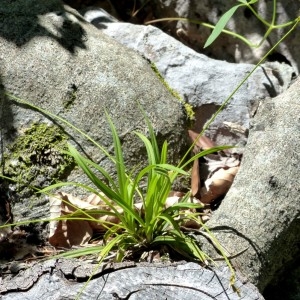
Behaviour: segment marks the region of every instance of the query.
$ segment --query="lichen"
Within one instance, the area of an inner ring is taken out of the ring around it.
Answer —
[[[4,174],[16,183],[13,189],[18,193],[19,197],[29,197],[36,191],[31,187],[38,188],[42,188],[59,180],[66,178],[67,176],[74,167],[74,160],[64,152],[67,148],[67,137],[58,126],[45,124],[46,123],[38,124],[34,123],[21,134],[9,147],[4,156]]]
[[[187,116],[190,121],[194,121],[195,119],[195,113],[192,106],[188,103],[184,101],[177,91],[176,91],[169,86],[169,85],[165,80],[153,62],[150,62],[150,65],[152,69],[156,75],[166,88],[171,94],[173,96],[177,99],[179,100],[179,101],[183,106],[185,110]]]

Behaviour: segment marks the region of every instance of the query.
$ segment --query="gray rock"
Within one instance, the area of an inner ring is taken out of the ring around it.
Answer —
[[[84,14],[85,19],[97,27],[100,26],[98,27],[102,28],[106,26],[102,24],[104,23],[111,22],[118,22],[118,19],[117,19],[104,10],[105,9],[94,7],[96,8],[90,7],[89,7],[85,9],[80,13]]]
[[[276,280],[272,281],[270,285],[268,285],[264,292],[264,297],[268,300],[268,299],[273,300],[279,300],[283,299],[288,300],[300,300],[300,284],[299,286],[300,278],[300,262],[298,258],[298,261],[293,261],[291,265],[286,268],[284,268],[284,272],[280,272],[280,274]]]
[[[101,31],[134,50],[153,62],[170,87],[179,93],[183,99],[195,108],[197,120],[195,126],[195,131],[201,131],[204,125],[234,90],[241,81],[253,69],[254,65],[248,64],[236,64],[215,60],[198,53],[184,45],[160,30],[152,26],[135,25],[126,23],[102,23]],[[238,144],[242,145],[246,143],[250,120],[254,113],[259,102],[267,97],[273,97],[282,92],[287,88],[291,80],[293,69],[286,64],[274,63],[268,63],[259,68],[240,89],[206,132],[217,144]],[[242,130],[236,131],[233,127],[237,125]],[[100,28],[101,23],[94,24]]]
[[[102,268],[93,263],[73,259],[69,260],[50,261],[46,264],[38,263],[23,271],[13,278],[8,277],[4,279],[1,285],[2,300],[12,300],[30,299],[35,300],[43,298],[52,300],[61,299],[74,299],[80,294],[80,300],[89,299],[166,299],[170,300],[181,299],[202,299],[233,300],[237,299],[258,300],[263,298],[255,287],[249,283],[243,283],[238,279],[234,286],[239,289],[240,295],[229,286],[230,272],[225,267],[214,270],[206,269],[194,263],[164,264],[136,264],[132,263],[112,264]],[[94,273],[95,277],[85,286],[89,276]]]
[[[5,175],[19,181],[19,184],[10,183],[5,194],[17,202],[13,211],[16,221],[25,218],[38,218],[46,216],[48,201],[43,196],[36,199],[28,185],[39,187],[47,186],[56,179],[60,180],[65,179],[86,182],[85,178],[64,155],[61,150],[66,147],[66,142],[70,141],[104,167],[109,173],[114,174],[114,166],[95,145],[88,141],[84,137],[61,122],[9,98],[5,93],[19,97],[68,121],[82,130],[108,150],[112,152],[112,142],[111,133],[104,112],[105,108],[116,125],[125,150],[125,158],[129,170],[146,160],[144,146],[131,131],[137,130],[147,134],[147,127],[137,103],[144,108],[152,123],[160,141],[166,139],[170,141],[170,162],[178,161],[180,153],[186,146],[185,131],[187,119],[179,101],[173,97],[150,67],[148,62],[132,51],[110,38],[88,23],[74,10],[63,6],[61,2],[56,0],[46,1],[23,1],[19,0],[0,5],[0,42],[1,134],[1,169]]]
[[[221,60],[225,60],[233,62],[253,63],[257,63],[263,56],[292,26],[273,31],[265,42],[259,48],[252,48],[247,45],[238,39],[222,34],[210,47],[203,49],[204,45],[212,30],[203,26],[183,21],[174,21],[172,22],[163,22],[164,29],[184,43],[199,52]],[[216,0],[203,0],[199,1],[189,0],[163,1],[159,0],[155,0],[150,2],[156,18],[179,17],[195,20],[212,24],[216,24],[222,15],[232,7],[238,3],[233,0],[228,1]],[[244,8],[240,8],[234,15],[228,23],[226,28],[247,38],[253,43],[258,44],[261,40],[266,32],[266,26],[259,22],[250,11]],[[299,74],[300,62],[300,35],[299,30],[295,29],[293,33],[286,38],[277,48],[273,54],[273,60],[287,61],[293,66],[295,74]],[[299,16],[300,2],[292,0],[277,0],[276,24],[283,24],[294,20]],[[261,16],[270,22],[272,19],[273,1],[259,0],[254,6]]]
[[[299,76],[295,83],[283,94],[273,99],[263,102],[259,108],[251,126],[248,143],[245,151],[240,170],[231,188],[213,217],[207,224],[225,248],[232,254],[247,250],[232,260],[235,266],[244,274],[262,291],[276,276],[280,276],[285,266],[292,265],[300,256],[299,248],[300,238],[300,221],[299,217],[300,197],[299,161],[300,133],[300,105],[299,101],[300,93],[300,79]]]

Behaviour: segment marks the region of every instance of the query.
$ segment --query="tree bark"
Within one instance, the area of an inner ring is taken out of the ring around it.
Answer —
[[[98,267],[97,263],[76,259],[61,259],[57,260],[53,259],[44,263],[37,263],[21,272],[16,276],[7,276],[0,285],[1,300],[18,300],[29,299],[33,300],[48,299],[54,300],[63,299],[74,299],[78,296],[80,300],[101,299],[108,300],[142,299],[146,300],[161,299],[196,299],[207,300],[212,299],[221,300],[225,299],[236,300],[240,299],[253,300],[263,299],[254,285],[239,280],[234,284],[239,293],[234,290],[229,284],[230,273],[226,267],[213,271],[202,267],[195,263],[159,264],[141,264],[130,263],[110,264],[103,267]],[[88,283],[88,278],[93,273],[93,279]]]

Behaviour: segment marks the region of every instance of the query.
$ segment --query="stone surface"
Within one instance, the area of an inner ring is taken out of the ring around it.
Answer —
[[[54,118],[34,110],[9,98],[5,93],[14,95],[67,120],[85,132],[112,153],[112,141],[111,134],[104,111],[106,109],[116,126],[125,149],[125,157],[129,170],[141,162],[145,162],[145,151],[143,145],[131,131],[138,130],[147,135],[146,123],[138,106],[138,102],[143,107],[151,121],[160,141],[166,139],[170,141],[170,161],[176,161],[186,144],[186,135],[185,128],[187,119],[179,101],[173,97],[150,67],[148,62],[132,51],[107,36],[85,21],[76,11],[64,6],[58,0],[36,1],[32,0],[24,2],[20,0],[0,5],[0,48],[1,126],[1,171],[7,176],[23,183],[17,184],[0,181],[6,190],[5,195],[16,203],[23,202],[13,207],[13,213],[16,221],[25,217],[34,219],[47,216],[48,199],[42,196],[37,199],[26,186],[30,184],[40,187],[49,185],[55,179],[65,179],[86,182],[85,178],[72,164],[68,164],[61,153],[68,140],[105,168],[109,173],[114,174],[114,166],[99,149],[80,134]],[[39,149],[40,141],[45,141],[44,147]],[[42,124],[43,131],[37,128],[37,124]],[[59,147],[54,146],[57,140],[61,141]]]
[[[298,260],[294,261],[284,269],[284,272],[281,272],[277,279],[270,283],[266,288],[263,294],[266,300],[283,300],[281,299],[290,300],[300,300],[300,260],[298,257]]]
[[[300,256],[299,250],[300,236],[300,221],[299,217],[300,197],[299,161],[300,133],[300,78],[298,78],[288,90],[274,99],[268,100],[261,104],[251,126],[248,143],[245,151],[240,170],[231,188],[212,218],[207,224],[226,249],[232,254],[247,250],[232,260],[234,264],[243,274],[247,274],[251,282],[255,284],[261,291],[273,280],[280,275],[284,268],[294,264]]]
[[[135,25],[127,23],[106,23],[94,21],[90,18],[88,19],[106,34],[114,38],[121,43],[137,51],[143,56],[153,62],[170,87],[179,93],[181,97],[195,108],[196,118],[195,130],[200,132],[205,124],[227,98],[254,67],[250,64],[235,64],[211,59],[204,55],[198,53],[184,45],[160,30],[152,26]],[[291,80],[293,69],[286,64],[274,63],[267,63],[258,69],[247,81],[233,97],[229,103],[205,133],[218,144],[242,145],[246,143],[250,120],[259,102],[268,97],[274,97],[286,89]],[[242,129],[238,131],[233,128],[236,124]]]
[[[172,22],[157,23],[157,25],[163,24],[163,28],[181,41],[199,52],[218,59],[234,62],[253,63],[257,63],[263,56],[292,26],[286,28],[273,31],[265,42],[258,48],[251,48],[238,39],[222,34],[210,47],[203,49],[204,44],[211,32],[209,28],[195,24],[182,21],[174,21]],[[176,0],[169,1],[155,0],[151,2],[154,13],[154,19],[172,17],[179,17],[192,19],[212,24],[216,24],[222,15],[232,7],[238,3],[233,0],[226,1],[218,0]],[[259,44],[266,31],[266,27],[256,19],[250,11],[244,8],[240,8],[233,16],[227,25],[227,29],[231,31],[236,32],[247,38],[253,43]],[[300,62],[300,31],[296,29],[287,39],[280,44],[272,55],[272,59],[282,61],[287,61],[293,66],[295,74],[299,74]],[[294,20],[299,16],[300,2],[292,0],[277,0],[276,24],[282,24]],[[270,22],[272,18],[273,5],[273,1],[261,0],[253,5],[260,15]]]
[[[80,294],[80,300],[89,299],[159,299],[200,299],[233,300],[237,299],[254,300],[264,299],[252,284],[236,281],[235,286],[240,292],[240,297],[229,285],[230,274],[225,266],[214,271],[202,267],[194,263],[160,264],[142,264],[126,263],[109,265],[104,268],[98,267],[96,263],[89,263],[82,260],[62,260],[54,260],[43,263],[38,263],[25,270],[21,271],[18,275],[13,277],[9,276],[3,279],[0,290],[2,300],[19,300],[28,299],[37,300],[42,298],[51,300],[62,299],[74,299]],[[94,271],[95,276],[85,287],[85,283]]]

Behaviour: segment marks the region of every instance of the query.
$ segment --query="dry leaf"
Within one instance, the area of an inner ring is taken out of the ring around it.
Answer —
[[[88,243],[92,236],[92,229],[87,221],[79,220],[60,220],[57,225],[55,231],[53,235],[49,237],[49,241],[51,245],[57,248],[60,247],[69,248],[75,245],[82,245]]]
[[[236,174],[237,174],[239,167],[240,166],[238,166],[226,169],[222,168],[215,172],[214,173],[210,178],[205,181],[205,187],[201,189],[201,196],[200,201],[203,203],[210,203],[214,200],[226,194],[231,186]]]
[[[107,227],[110,227],[115,224],[117,224],[121,221],[114,215],[109,215],[101,214],[97,213],[99,214],[92,214],[93,218],[97,219],[97,223],[96,221],[90,221],[89,223],[92,228],[94,231],[99,233],[107,231]],[[105,199],[112,204],[113,204],[111,200],[110,200],[102,194],[101,195],[101,199],[98,195],[92,194],[85,198],[85,201],[94,207],[96,207],[96,210],[112,211],[110,207],[105,203],[103,199]],[[123,212],[122,208],[117,208],[118,213],[122,214]],[[109,225],[110,222],[113,225]]]
[[[199,192],[200,186],[200,174],[199,165],[199,161],[197,158],[195,161],[194,159],[191,175],[191,192],[193,197],[197,197]]]
[[[195,142],[196,138],[197,140],[195,144],[194,152],[196,153],[200,151],[200,150],[204,150],[209,149],[213,147],[215,147],[215,143],[208,138],[208,137],[201,135],[199,138],[199,133],[197,133],[192,130],[188,130],[188,133],[193,142]]]
[[[108,222],[113,225],[119,223],[119,219],[114,216],[108,215],[99,212],[99,210],[106,211],[110,211],[109,207],[99,196],[91,195],[87,198],[83,200],[77,198],[71,195],[64,193],[59,193],[53,197],[50,197],[50,216],[52,220],[59,217],[65,217],[65,220],[56,221],[54,220],[50,222],[50,229],[49,242],[56,247],[70,247],[74,245],[80,245],[88,243],[92,236],[93,232],[103,232],[107,230],[107,226],[112,226],[106,223]],[[76,213],[76,218],[85,218],[90,217],[92,221],[86,220],[67,220],[72,216],[70,215]],[[117,210],[122,213],[121,209]],[[94,218],[97,221],[93,221]]]
[[[230,151],[219,151],[218,153],[206,155],[204,158],[205,162],[200,161],[199,159],[194,161],[191,174],[191,191],[193,196],[197,198],[203,203],[208,204],[227,193],[234,179],[240,164],[240,155],[230,153]],[[208,149],[215,146],[214,142],[207,137],[201,136],[196,143],[196,146],[193,151],[196,153],[202,150]],[[189,129],[189,135],[193,142],[198,138],[199,134]],[[201,182],[201,178],[204,186],[201,186]]]

